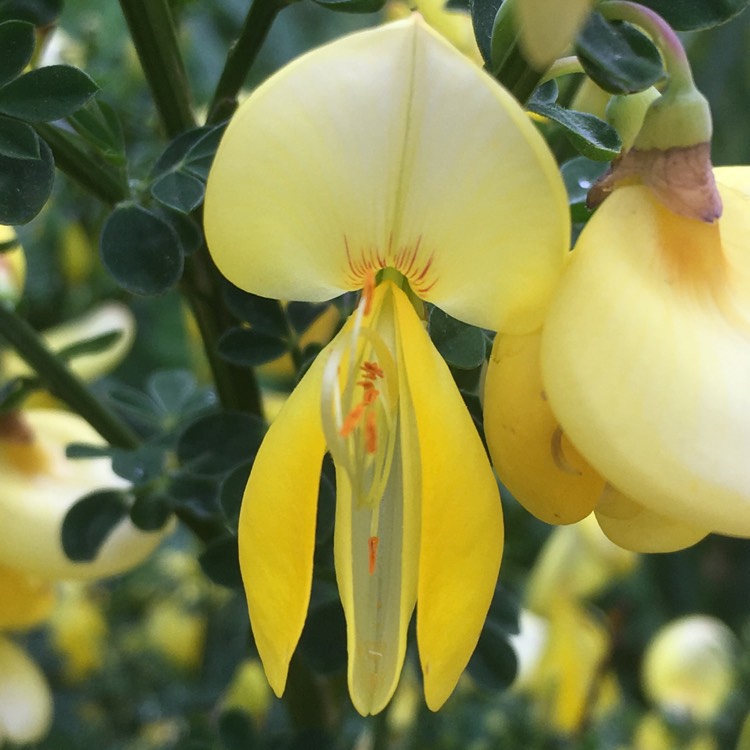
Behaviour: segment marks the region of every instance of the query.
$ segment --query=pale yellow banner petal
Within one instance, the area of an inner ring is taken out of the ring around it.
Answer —
[[[503,548],[503,520],[498,488],[481,440],[447,366],[435,349],[412,307],[404,295],[396,295],[400,345],[418,435],[418,453],[421,461],[422,519],[417,607],[417,637],[424,678],[426,703],[433,710],[437,710],[448,698],[474,650],[494,592]],[[417,453],[416,445],[408,452]]]
[[[570,237],[566,193],[551,152],[519,104],[493,80],[426,25],[417,15],[412,18],[346,37],[301,58],[267,81],[239,108],[222,141],[208,181],[205,210],[208,245],[220,270],[234,283],[252,293],[317,301],[362,286],[366,272],[391,266],[407,276],[414,291],[459,318],[486,327],[521,333],[537,328],[562,266]]]
[[[267,296],[303,300],[323,300],[361,285],[347,262],[347,246],[354,255],[385,252],[392,232],[409,102],[415,27],[409,20],[348,36],[299,58],[260,86],[238,109],[225,133],[208,180],[204,216],[209,249],[221,272],[242,289]]]
[[[710,530],[694,526],[681,520],[658,513],[622,494],[609,485],[595,511],[596,518],[603,532],[612,542],[625,549],[643,553],[672,552],[692,546],[705,537]]]
[[[725,213],[715,225],[677,216],[659,204],[646,188],[634,186],[616,190],[594,215],[580,237],[545,322],[542,344],[543,380],[553,411],[571,440],[597,471],[626,495],[655,512],[697,527],[731,535],[750,536],[750,419],[750,251],[750,194],[719,184]]]
[[[301,634],[307,612],[311,588],[317,502],[322,461],[325,447],[320,415],[321,410],[320,397],[324,357],[318,357],[295,389],[270,427],[256,456],[243,499],[238,527],[240,564],[254,638],[270,684],[279,697],[284,689],[290,660]]]
[[[590,466],[565,436],[549,406],[542,382],[540,358],[541,331],[523,336],[498,335],[495,340],[485,382],[484,399],[484,427],[489,451],[499,478],[517,500],[536,517],[548,523],[557,524],[573,523],[587,516],[597,503],[606,482]]]

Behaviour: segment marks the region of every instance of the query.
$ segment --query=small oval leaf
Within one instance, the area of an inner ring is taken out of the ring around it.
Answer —
[[[30,71],[0,88],[0,113],[29,122],[45,122],[60,119],[72,114],[86,104],[98,92],[98,86],[86,73],[74,67],[65,65],[53,65]]]
[[[266,363],[278,358],[288,351],[288,346],[285,341],[250,329],[237,327],[226,331],[218,341],[217,349],[222,358],[236,365],[248,367],[255,367]]]
[[[480,329],[457,320],[448,315],[438,308],[434,308],[430,314],[429,327],[430,337],[443,358],[451,365],[460,369],[472,369],[481,365],[485,358],[486,349],[484,332]]]
[[[131,293],[142,295],[157,295],[165,292],[177,283],[182,274],[184,262],[179,238],[169,224],[155,214],[140,206],[133,204],[124,204],[117,207],[105,222],[100,242],[100,250],[103,264],[119,285]]]
[[[35,47],[34,27],[30,23],[14,20],[0,23],[0,49],[2,53],[0,57],[0,86],[13,79],[21,73],[30,61]]]
[[[114,490],[104,490],[87,495],[72,506],[65,516],[62,527],[62,545],[66,555],[72,560],[78,562],[91,561],[95,559],[101,546],[114,528],[128,514],[127,504],[122,492]]]
[[[17,225],[26,224],[37,215],[45,204],[51,192],[54,179],[54,160],[51,151],[45,142],[39,140],[40,159],[17,159],[0,155],[0,224]]]
[[[40,139],[36,132],[31,125],[14,119],[0,116],[0,155],[17,159],[40,160]]]

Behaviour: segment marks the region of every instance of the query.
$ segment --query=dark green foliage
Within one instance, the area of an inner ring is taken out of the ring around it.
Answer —
[[[103,263],[118,284],[133,294],[147,295],[162,294],[175,285],[182,275],[184,261],[179,238],[169,223],[153,212],[141,206],[129,203],[118,206],[108,218],[104,226],[100,241],[100,250]]]
[[[644,90],[659,81],[665,74],[660,54],[649,38],[629,24],[608,22],[598,13],[592,13],[580,33],[576,43],[576,53],[587,75],[601,88],[613,94],[627,94]]]
[[[469,370],[477,367],[485,360],[486,350],[486,338],[482,330],[453,318],[435,306],[430,313],[429,322],[429,331],[431,339],[442,356],[453,367]]]
[[[288,351],[287,341],[247,328],[236,327],[226,331],[218,341],[217,346],[220,355],[225,359],[239,366],[254,367],[264,364],[278,358]]]
[[[87,495],[71,507],[64,520],[62,530],[62,544],[67,557],[76,562],[90,561],[95,559],[101,546],[114,528],[127,515],[128,505],[126,498],[120,490],[102,490]]]
[[[0,57],[0,86],[19,76],[31,59],[35,45],[34,27],[29,23],[18,21],[5,21],[0,24],[0,49],[3,53]]]
[[[51,192],[54,178],[54,159],[48,146],[41,139],[38,143],[39,149],[39,159],[21,158],[12,158],[0,154],[0,224],[19,225],[26,224],[37,215],[46,202]]]
[[[663,17],[674,29],[685,31],[712,27],[725,22],[745,9],[748,4],[748,0],[642,0],[642,4],[653,9]]]

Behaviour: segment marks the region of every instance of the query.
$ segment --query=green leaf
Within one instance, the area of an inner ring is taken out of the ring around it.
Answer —
[[[66,457],[73,460],[78,459],[109,457],[112,455],[115,449],[109,446],[92,445],[81,443],[72,443],[67,445],[65,453]]]
[[[17,19],[26,21],[38,27],[44,27],[51,26],[61,13],[63,6],[63,0],[0,0],[0,20],[11,19]]]
[[[593,160],[604,161],[611,161],[620,153],[621,143],[618,134],[610,125],[590,114],[568,110],[556,104],[542,103],[532,99],[529,103],[530,110],[555,122],[560,125],[573,146],[583,155]]]
[[[134,204],[121,204],[110,215],[104,225],[100,242],[101,257],[105,267],[119,285],[133,294],[146,295],[162,294],[175,285],[181,277],[184,263],[180,240],[170,225],[151,211]]]
[[[69,123],[84,140],[95,149],[108,161],[118,166],[123,166],[125,162],[125,144],[122,126],[115,110],[103,100],[97,98],[91,100],[82,108],[68,118]]]
[[[40,139],[36,132],[31,125],[14,119],[0,116],[0,155],[17,159],[40,160]]]
[[[246,462],[254,456],[259,447],[265,432],[265,426],[259,417],[239,412],[226,411],[200,417],[184,430],[178,441],[177,454],[181,464],[197,474],[221,475]]]
[[[45,204],[51,192],[54,179],[54,160],[51,151],[45,142],[39,140],[40,159],[17,159],[0,155],[0,224],[22,225],[27,223],[36,216]]]
[[[469,662],[467,669],[474,680],[486,689],[494,693],[507,690],[515,678],[518,666],[518,661],[515,651],[500,628],[491,625],[483,628],[476,649]]]
[[[351,13],[372,13],[380,11],[385,5],[386,0],[314,0],[315,3],[321,6],[335,11]]]
[[[433,342],[443,358],[452,366],[461,369],[472,369],[481,365],[485,358],[486,349],[485,336],[481,329],[466,324],[451,317],[438,308],[433,308],[429,320],[429,332]]]
[[[158,406],[153,399],[135,388],[126,385],[114,384],[107,388],[104,393],[104,397],[111,407],[128,421],[152,432],[161,428],[161,415]]]
[[[101,546],[118,523],[127,516],[128,508],[126,497],[120,490],[103,490],[89,494],[74,504],[66,514],[62,527],[62,545],[66,555],[73,561],[81,562],[94,560]]]
[[[182,133],[172,140],[161,155],[157,161],[153,173],[154,177],[158,176],[174,169],[178,168],[192,148],[205,136],[213,130],[208,127],[200,127]]]
[[[144,531],[156,531],[162,529],[169,520],[172,514],[172,503],[170,498],[163,494],[148,494],[137,497],[130,510],[130,519],[136,527]]]
[[[227,522],[231,527],[236,529],[245,488],[246,487],[252,465],[252,460],[238,466],[227,475],[221,484],[219,502]]]
[[[160,176],[151,186],[151,193],[154,198],[166,206],[184,214],[188,214],[200,205],[203,201],[205,190],[205,185],[202,181],[188,173],[180,171],[173,171]]]
[[[223,288],[223,297],[228,307],[239,320],[249,323],[253,329],[268,335],[282,338],[288,336],[288,327],[286,318],[283,308],[278,300],[258,296],[244,291],[225,281]]]
[[[184,166],[186,170],[205,182],[226,126],[226,122],[209,130],[197,141],[190,147],[184,158]]]
[[[210,543],[198,558],[201,567],[210,580],[220,585],[237,589],[242,589],[242,581],[239,563],[239,556],[236,536],[229,534]]]
[[[215,477],[198,474],[193,474],[188,471],[181,471],[180,473],[173,475],[169,484],[168,492],[177,510],[188,511],[191,516],[206,520],[219,520],[220,513],[219,498],[220,483]]]
[[[164,447],[155,442],[147,442],[132,450],[126,450],[120,449],[113,451],[112,468],[116,474],[134,484],[145,484],[161,476],[165,470],[166,454]]]
[[[18,76],[24,69],[31,59],[35,46],[34,25],[20,21],[7,21],[0,24],[0,49],[2,53],[0,57],[0,85],[4,84]]]
[[[105,351],[115,344],[122,337],[123,332],[119,330],[115,330],[87,339],[79,341],[65,347],[57,352],[57,356],[66,361],[85,355],[96,354]]]
[[[320,674],[327,675],[343,670],[347,661],[346,638],[346,626],[343,610],[338,597],[327,598],[316,602],[313,596],[300,641],[300,648],[313,669]]]
[[[156,371],[147,380],[146,390],[162,413],[167,416],[174,418],[181,416],[191,401],[198,388],[197,380],[191,372],[180,369]]]
[[[302,334],[327,310],[330,305],[328,302],[322,303],[290,302],[287,307],[287,316],[292,327],[297,334]]]
[[[222,335],[217,344],[218,353],[226,360],[238,366],[253,367],[261,365],[278,358],[288,351],[288,345],[284,340],[264,334],[248,328],[237,327],[227,331]]]
[[[7,412],[19,408],[27,398],[35,392],[42,389],[42,384],[37,378],[21,376],[14,378],[0,386],[0,412]]]
[[[503,0],[471,0],[470,8],[474,32],[480,52],[484,61],[488,67],[492,67],[492,35],[496,17]]]
[[[640,0],[642,4],[656,11],[676,30],[685,31],[709,28],[724,23],[747,7],[750,0]]]
[[[590,189],[608,168],[608,164],[600,161],[593,161],[580,155],[564,163],[561,168],[561,174],[567,190],[569,203],[571,207],[571,215],[574,221],[586,221],[591,213],[586,206],[587,196]]]
[[[665,74],[661,57],[657,49],[648,37],[629,24],[608,22],[597,12],[591,14],[577,40],[576,52],[585,72],[599,87],[612,94],[628,94],[645,90],[661,79]]]
[[[201,246],[203,242],[203,234],[199,225],[191,217],[163,206],[156,206],[153,212],[167,223],[172,228],[179,240],[181,251],[184,256],[189,256],[196,252]]]
[[[65,65],[53,65],[29,71],[18,78],[0,87],[0,113],[30,122],[44,122],[64,118],[78,110],[97,93],[98,87],[90,77],[79,69]]]

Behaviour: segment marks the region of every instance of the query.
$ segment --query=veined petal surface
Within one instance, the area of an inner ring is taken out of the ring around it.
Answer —
[[[661,206],[645,187],[621,187],[608,198],[583,231],[548,313],[542,340],[542,378],[554,412],[567,434],[591,465],[623,493],[656,513],[686,522],[695,527],[731,535],[750,536],[750,419],[750,254],[750,169],[730,173],[725,184],[723,170],[716,171],[724,208],[722,219],[714,225],[680,217]]]
[[[485,382],[484,399],[484,426],[488,447],[498,476],[512,494],[529,512],[547,523],[558,524],[574,523],[586,517],[595,507],[606,483],[567,440],[550,408],[542,383],[540,359],[541,331],[523,336],[498,335],[495,339]]]
[[[476,325],[522,333],[538,328],[568,247],[569,227],[566,193],[552,155],[519,104],[501,87],[434,32],[416,15],[409,19],[348,36],[298,59],[270,79],[243,103],[225,133],[209,177],[205,208],[206,232],[211,253],[220,270],[236,285],[260,295],[319,301],[360,286],[367,271],[392,266],[408,278],[414,291],[457,317]]]
[[[284,691],[289,663],[302,631],[307,612],[311,588],[317,504],[321,467],[325,446],[320,415],[320,397],[324,357],[318,357],[295,389],[270,427],[258,452],[244,493],[238,528],[240,565],[255,642],[271,687],[279,697]]]
[[[404,432],[404,451],[409,455],[419,455],[421,465],[421,535],[417,605],[417,635],[427,706],[436,711],[451,694],[476,645],[495,589],[503,547],[503,519],[497,483],[479,436],[447,366],[433,346],[422,324],[404,294],[395,296],[399,336],[399,352],[408,383],[409,399],[415,420],[416,434]]]

